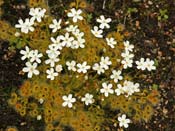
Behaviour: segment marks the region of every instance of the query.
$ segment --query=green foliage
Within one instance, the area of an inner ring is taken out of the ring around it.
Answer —
[[[92,13],[88,14],[87,15],[87,22],[90,23],[92,18]]]
[[[129,14],[138,12],[138,9],[136,8],[128,8],[127,13]]]
[[[166,9],[160,9],[159,12],[158,20],[161,21],[165,21],[169,18],[168,14],[168,10]]]
[[[153,84],[152,87],[154,90],[157,90],[159,86],[157,84]]]

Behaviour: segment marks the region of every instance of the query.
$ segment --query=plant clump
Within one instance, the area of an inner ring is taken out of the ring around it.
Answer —
[[[20,52],[22,57],[21,58],[26,64],[22,71],[27,74],[28,79],[23,82],[18,92],[13,92],[9,100],[9,104],[22,116],[26,116],[34,118],[38,120],[44,119],[46,126],[46,131],[58,130],[62,130],[67,127],[79,131],[100,131],[104,130],[103,123],[107,122],[113,124],[118,124],[118,127],[128,128],[129,123],[143,121],[147,122],[151,117],[154,112],[154,107],[159,101],[159,94],[157,90],[151,89],[141,88],[141,84],[134,82],[134,76],[130,76],[128,72],[134,68],[139,70],[154,71],[156,67],[153,60],[141,58],[137,61],[134,61],[134,45],[129,42],[124,36],[120,30],[115,30],[106,34],[103,33],[110,28],[110,23],[112,23],[112,19],[102,15],[97,18],[95,27],[92,27],[87,21],[88,16],[84,9],[78,5],[82,2],[71,3],[71,9],[66,12],[67,16],[67,19],[54,19],[54,17],[50,15],[48,6],[40,1],[38,5],[35,1],[31,0],[29,2],[31,7],[29,13],[30,17],[25,19],[26,20],[19,19],[17,24],[15,26],[18,33],[14,38],[14,41],[21,41],[24,45]],[[109,111],[116,112],[112,115],[109,115]]]

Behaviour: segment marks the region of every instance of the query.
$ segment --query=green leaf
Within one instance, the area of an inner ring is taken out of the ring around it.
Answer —
[[[159,64],[157,59],[154,59],[154,64],[157,68]]]
[[[157,90],[158,89],[158,85],[157,84],[153,84],[152,87],[152,89]]]
[[[87,21],[88,23],[91,22],[92,17],[92,13],[91,13],[87,15]]]
[[[164,15],[164,18],[167,19],[168,19],[168,15]]]

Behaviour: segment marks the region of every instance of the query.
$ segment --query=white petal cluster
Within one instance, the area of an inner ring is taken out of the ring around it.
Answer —
[[[68,12],[67,16],[72,18],[73,22],[75,23],[79,20],[83,20],[83,17],[81,16],[82,10],[81,9],[75,10],[77,9],[73,8],[70,10],[72,12]]]
[[[41,98],[37,101],[41,104],[45,103],[44,102],[44,99],[42,98]]]
[[[30,19],[37,20],[37,22],[41,22],[41,20],[44,16],[46,11],[46,9],[36,8],[30,8],[30,10],[29,15],[33,17]]]
[[[115,80],[114,81],[116,84],[118,81],[123,79],[122,75],[121,77],[122,72],[119,70],[118,71],[114,70],[112,72],[112,76],[111,74],[110,78]]]
[[[109,67],[112,63],[107,55],[107,57],[102,56],[101,59],[100,64],[105,70],[109,69]]]
[[[56,44],[52,44],[48,46],[50,47],[48,48],[50,49],[46,50],[46,52],[48,56],[48,58],[45,62],[45,64],[50,64],[51,67],[54,67],[56,62],[59,62],[60,59],[57,57],[61,54],[60,53],[58,46],[54,45]]]
[[[62,65],[58,64],[58,66],[57,64],[55,68],[56,72],[61,72],[63,69]]]
[[[61,41],[60,36],[55,37],[57,38],[51,37],[52,46],[54,46],[60,50],[62,50],[63,46]]]
[[[68,25],[70,26],[66,28],[66,31],[71,32],[76,32],[76,29],[79,27],[77,25],[73,26],[75,25]]]
[[[88,93],[86,93],[84,97],[81,98],[81,101],[86,103],[84,104],[87,105],[88,107],[88,105],[93,103],[94,102],[93,95]]]
[[[135,62],[137,66],[137,69],[146,70],[147,69],[149,71],[155,70],[156,68],[154,65],[154,61],[149,59],[150,58],[146,58],[146,60],[143,58],[141,58],[140,61],[137,61]]]
[[[23,21],[24,20],[20,19],[19,18],[18,23],[20,23],[15,25],[16,28],[20,28],[22,30],[20,31],[26,34],[30,32],[30,31],[33,32],[34,30],[34,26],[33,28],[35,20],[38,22],[41,22],[41,20],[44,16],[46,11],[46,9],[38,8],[30,8],[30,10],[29,14],[31,17],[32,18],[27,18]]]
[[[103,38],[103,29],[108,28],[106,29],[110,28],[110,27],[109,23],[113,20],[110,18],[105,18],[104,15],[101,15],[100,18],[99,17],[96,21],[101,24],[99,26],[98,28],[98,26],[94,26],[92,30],[91,28],[91,32],[95,37],[99,38]],[[115,44],[115,41],[114,41],[111,39],[107,39],[109,47],[110,45],[112,49]]]
[[[109,67],[112,63],[109,59],[109,57],[105,57],[103,56],[102,55],[101,60],[99,63],[95,63],[92,68],[93,70],[97,71],[97,75],[98,73],[99,75],[105,72],[105,70],[109,69]]]
[[[35,75],[39,75],[39,71],[35,68],[37,68],[37,64],[35,61],[33,64],[29,62],[26,62],[26,67],[23,68],[23,72],[27,72],[28,73],[27,77],[28,75],[28,78],[32,78],[33,74]]]
[[[37,120],[41,120],[42,118],[42,116],[41,115],[37,115]]]
[[[58,22],[56,19],[53,19],[52,22],[53,23],[49,25],[49,29],[50,27],[52,29],[52,33],[54,33],[58,30],[61,29],[61,24],[62,20],[60,18]]]
[[[101,24],[100,25],[99,27],[102,29],[106,28],[110,28],[110,27],[109,23],[113,20],[111,18],[107,18],[105,19],[104,15],[101,15],[100,18],[97,19],[97,22]]]
[[[87,73],[87,69],[88,70],[92,67],[88,65],[87,66],[87,62],[85,60],[82,64],[80,63],[77,64],[77,69],[78,67],[77,72],[80,73]]]
[[[123,64],[123,68],[126,69],[129,67],[132,67],[133,65],[133,60],[134,54],[132,54],[132,53],[134,46],[129,44],[129,41],[124,41],[125,50],[124,51],[121,55],[123,58],[124,59],[120,62]]]
[[[97,71],[97,74],[101,75],[100,74],[105,72],[105,70],[101,64],[97,63],[95,63],[92,68],[93,70]]]
[[[108,45],[112,48],[114,48],[117,43],[117,41],[112,37],[108,38],[106,38],[107,44]]]
[[[66,33],[63,37],[63,35],[60,36],[60,38],[62,41],[62,46],[71,47],[72,43],[74,39],[74,37],[70,36],[70,35],[67,31]]]
[[[140,92],[139,85],[140,84],[136,83],[134,84],[133,82],[125,80],[123,84],[123,87],[121,84],[117,84],[117,87],[119,88],[115,89],[116,96],[117,95],[118,96],[122,94],[125,94],[126,97],[130,96],[134,93],[136,92]]]
[[[43,54],[38,52],[38,50],[33,50],[31,54],[31,57],[30,62],[32,62],[36,61],[37,63],[41,63],[41,62],[40,58],[44,55]]]
[[[58,73],[54,71],[54,68],[51,68],[46,70],[47,76],[48,79],[53,80],[54,80],[57,75],[58,77]]]
[[[123,115],[118,117],[119,125],[121,127],[128,128],[129,125],[127,124],[132,122],[131,121],[131,120],[126,118],[126,115],[124,113]]]
[[[30,51],[29,47],[27,46],[25,46],[25,50],[21,50],[20,53],[20,54],[24,55],[21,57],[21,60],[23,60],[31,58],[32,54],[33,54],[33,50]]]
[[[91,29],[91,33],[96,37],[98,38],[102,38],[103,37],[102,32],[103,34],[103,30],[100,29],[96,26],[95,25],[93,29]]]
[[[70,25],[70,26],[66,28],[66,30],[74,35],[76,39],[73,40],[70,46],[72,49],[84,48],[85,46],[85,39],[83,38],[84,36],[84,32],[81,32],[79,28],[78,30],[78,26]]]
[[[100,92],[104,94],[106,98],[107,97],[109,96],[109,94],[113,94],[114,92],[113,88],[112,90],[113,85],[112,84],[108,84],[105,82],[103,82],[102,85],[103,88],[100,89]]]
[[[66,64],[68,68],[68,70],[71,70],[75,72],[77,70],[76,67],[76,63],[73,59],[73,61],[67,61]]]
[[[67,95],[69,96],[64,95],[62,98],[64,101],[62,104],[63,107],[69,106],[67,107],[72,108],[74,102],[76,102],[76,98],[75,97],[74,99],[72,94]]]
[[[17,28],[21,28],[21,32],[25,33],[26,35],[29,31],[33,32],[34,30],[34,26],[33,28],[34,22],[34,20],[32,19],[26,18],[24,22],[22,19],[19,19],[18,22],[20,24],[16,24],[15,27]]]
[[[128,41],[124,41],[125,51],[128,51],[133,52],[134,47],[135,46],[129,43],[131,42]]]
[[[20,58],[23,60],[27,60],[26,65],[27,66],[23,68],[23,72],[27,72],[28,74],[28,78],[30,78],[34,75],[32,74],[39,75],[39,71],[36,69],[39,63],[41,63],[41,62],[40,58],[44,55],[43,54],[38,52],[38,50],[30,50],[28,46],[25,46],[25,50],[21,50],[20,53],[20,54],[24,55]]]

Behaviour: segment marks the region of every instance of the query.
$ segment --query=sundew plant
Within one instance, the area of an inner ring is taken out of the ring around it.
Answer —
[[[159,94],[157,90],[148,88],[142,88],[141,83],[136,82],[135,76],[129,74],[135,67],[139,71],[144,71],[144,73],[156,70],[156,66],[154,65],[154,61],[149,58],[137,58],[136,62],[134,59],[134,44],[126,39],[120,30],[115,30],[106,34],[109,31],[112,19],[102,14],[96,18],[96,24],[92,26],[87,21],[88,15],[84,9],[80,6],[80,3],[72,3],[71,8],[65,11],[66,18],[56,19],[50,15],[49,8],[46,4],[31,4],[33,1],[29,1],[30,6],[29,17],[25,19],[19,19],[14,28],[6,24],[12,31],[14,33],[10,40],[17,43],[15,46],[20,49],[21,58],[25,64],[22,71],[27,77],[17,92],[13,92],[9,100],[9,104],[22,116],[33,118],[38,120],[45,120],[45,131],[63,131],[67,126],[70,130],[83,131],[103,131],[112,130],[107,126],[112,125],[114,129],[125,128],[129,128],[129,124],[140,122],[147,122],[151,117],[154,112],[154,107],[159,101]]]

